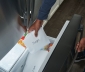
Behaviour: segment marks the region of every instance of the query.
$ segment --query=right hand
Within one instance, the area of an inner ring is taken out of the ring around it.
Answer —
[[[76,45],[76,50],[79,52],[84,51],[85,47],[85,38],[83,38],[79,41],[81,42],[77,42],[79,43]]]
[[[29,29],[28,32],[30,32],[34,30],[35,30],[35,35],[37,38],[38,32],[38,31],[42,25],[43,24],[43,20],[41,20],[37,19],[32,25]]]

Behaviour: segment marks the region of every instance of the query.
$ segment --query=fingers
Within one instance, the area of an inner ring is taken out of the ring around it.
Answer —
[[[78,52],[81,52],[82,51],[82,47],[81,42],[79,45]]]
[[[76,47],[76,51],[77,49],[78,51],[79,43],[77,43]]]
[[[35,33],[36,38],[38,35],[38,30],[40,29],[34,26],[31,26],[28,31],[29,33],[33,31],[34,29]]]
[[[35,35],[37,38],[38,34],[38,30],[40,29],[35,29]]]
[[[26,32],[27,30],[26,26],[23,26],[24,31]]]
[[[76,50],[79,52],[84,51],[85,48],[84,47],[81,43],[78,43],[76,46]]]
[[[79,42],[78,43],[76,46],[76,50],[79,52],[81,52],[81,46]]]
[[[35,31],[35,35],[37,38],[38,34],[37,31]]]
[[[38,34],[38,30],[40,29],[36,28],[33,28],[35,27],[31,26],[28,31],[29,33],[33,31],[34,29],[35,31],[35,35],[37,38]]]
[[[85,48],[83,46],[82,50],[83,52]]]
[[[34,29],[35,28],[31,26],[28,31],[29,33],[33,31]]]
[[[79,47],[78,50],[78,52],[81,52],[82,50],[83,49]]]
[[[36,20],[33,24],[29,29],[28,32],[30,32],[34,30],[35,32],[35,36],[37,37],[38,36],[38,32],[40,28],[42,25],[42,21],[40,20]]]

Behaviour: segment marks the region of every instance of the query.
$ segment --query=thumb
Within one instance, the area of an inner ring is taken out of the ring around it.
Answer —
[[[80,43],[78,49],[78,52],[81,52],[82,51],[82,47]]]
[[[35,29],[35,35],[37,38],[38,34],[38,30],[40,29]]]
[[[79,41],[76,46],[76,49],[78,52],[79,48]]]

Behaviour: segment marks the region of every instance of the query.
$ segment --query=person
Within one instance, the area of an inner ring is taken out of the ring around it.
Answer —
[[[43,20],[47,19],[49,13],[51,8],[54,4],[56,1],[57,0],[43,0],[43,2],[40,8],[37,19],[35,21],[29,29],[28,31],[30,32],[34,30],[35,30],[35,36],[39,35],[38,34],[38,31],[42,25],[43,24]],[[77,46],[76,44],[76,49],[79,53],[80,52],[84,51],[85,47],[85,38],[83,38],[79,41],[81,42],[78,42]],[[74,66],[73,70],[75,68],[76,69]],[[75,65],[75,64],[74,63],[74,65]],[[78,65],[77,64],[77,66],[78,66]]]
[[[43,20],[47,19],[49,13],[51,8],[54,4],[56,1],[57,0],[43,0],[43,2],[40,8],[37,19],[35,21],[29,29],[28,32],[30,32],[34,30],[35,30],[35,36],[39,35],[38,34],[38,31],[42,25],[43,24]],[[79,41],[81,42],[77,42],[79,43],[76,45],[76,50],[79,52],[83,51],[85,48],[85,38],[83,38]]]
[[[43,2],[40,8],[38,16],[36,20],[33,24],[29,29],[28,31],[30,32],[34,30],[35,30],[35,36],[39,35],[38,34],[38,31],[42,25],[43,24],[43,20],[47,19],[49,13],[51,8],[54,4],[56,1],[57,0],[43,0]],[[78,43],[76,46],[76,50],[79,52],[81,52],[85,50],[85,38],[82,38]],[[81,62],[76,62],[78,63],[74,63],[74,65],[72,67],[71,72],[83,72],[83,70],[85,67],[84,68],[85,65],[84,65],[81,69],[81,63],[80,65]],[[83,63],[85,64],[85,62],[84,60]]]
[[[57,0],[43,0],[41,7],[40,7],[37,19],[35,21],[29,29],[28,32],[30,32],[34,30],[35,30],[35,36],[39,35],[38,34],[38,31],[42,25],[43,24],[43,20],[47,19],[47,18],[52,6],[53,6],[56,1]]]
[[[74,63],[70,71],[71,72],[85,72],[85,37],[83,38],[77,43],[76,48],[77,53],[78,52],[82,52],[83,53],[84,51],[84,55],[79,58],[77,62]]]

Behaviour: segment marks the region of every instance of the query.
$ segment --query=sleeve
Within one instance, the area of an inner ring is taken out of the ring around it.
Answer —
[[[41,6],[38,14],[38,18],[39,20],[43,20],[47,19],[49,13],[51,8],[54,4],[56,1],[57,0],[43,0],[43,2]]]

